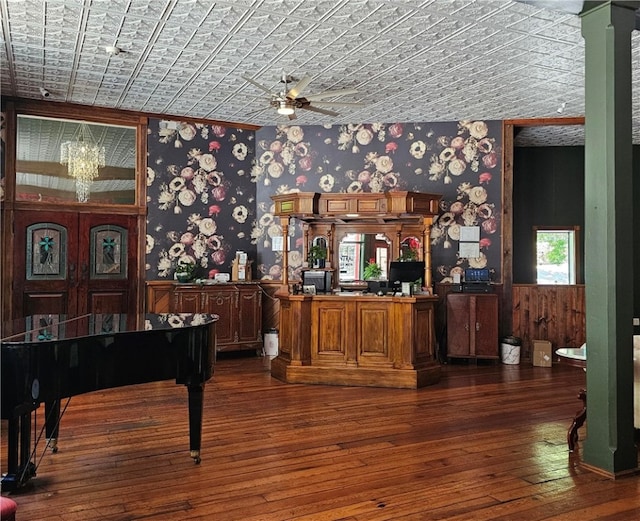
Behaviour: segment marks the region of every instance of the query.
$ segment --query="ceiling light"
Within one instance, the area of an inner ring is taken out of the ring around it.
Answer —
[[[293,104],[287,100],[282,100],[281,102],[280,100],[277,110],[278,114],[285,115],[291,115],[295,113],[295,109]]]
[[[81,122],[74,137],[75,141],[66,142],[61,145],[61,164],[68,164],[68,173],[76,182],[76,193],[78,202],[87,202],[89,198],[90,186],[93,181],[98,177],[99,168],[105,166],[105,148],[96,144],[92,136],[88,125]]]
[[[566,102],[563,102],[559,108],[558,107],[557,112],[558,114],[562,114],[564,111],[566,107]]]
[[[122,51],[122,49],[116,46],[107,46],[106,45],[105,50],[109,55],[117,55],[121,53]]]

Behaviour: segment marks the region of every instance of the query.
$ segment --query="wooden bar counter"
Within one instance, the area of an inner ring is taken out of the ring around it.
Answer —
[[[280,323],[279,356],[271,362],[271,376],[288,383],[323,384],[403,388],[417,388],[436,383],[440,376],[440,366],[435,356],[434,313],[437,297],[427,295],[401,296],[352,295],[343,293],[320,295],[293,294],[280,296]]]

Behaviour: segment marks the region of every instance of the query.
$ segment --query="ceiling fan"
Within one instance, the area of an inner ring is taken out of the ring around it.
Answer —
[[[301,96],[302,91],[308,86],[311,81],[311,77],[307,75],[298,80],[283,73],[280,81],[283,85],[281,92],[275,92],[249,77],[242,75],[243,79],[269,94],[270,96],[270,106],[275,108],[279,114],[288,116],[290,120],[296,119],[295,109],[304,109],[336,117],[339,113],[326,107],[334,107],[361,106],[363,103],[355,102],[319,101],[325,98],[353,94],[359,92],[354,89],[350,89],[330,90],[311,95]],[[296,81],[295,85],[289,89],[289,84]]]

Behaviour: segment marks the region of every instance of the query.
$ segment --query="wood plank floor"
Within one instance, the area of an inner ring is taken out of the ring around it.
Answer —
[[[611,480],[579,467],[579,454],[567,453],[566,430],[579,405],[577,390],[584,385],[585,374],[577,368],[460,364],[446,365],[440,384],[418,390],[289,385],[270,378],[268,358],[219,359],[214,377],[206,389],[202,463],[196,466],[188,456],[186,389],[169,381],[98,392],[73,398],[63,420],[59,453],[44,455],[36,477],[26,490],[11,495],[18,504],[18,521],[128,521],[132,520],[247,521],[414,521],[422,520],[483,521],[597,520],[627,521],[640,519],[640,476]]]

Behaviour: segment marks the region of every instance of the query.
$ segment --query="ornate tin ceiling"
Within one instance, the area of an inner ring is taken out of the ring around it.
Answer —
[[[564,102],[563,116],[581,116],[584,112],[584,49],[579,16],[513,1],[491,0],[65,0],[0,0],[3,40],[0,52],[3,95],[40,99],[42,87],[49,90],[51,102],[61,101],[161,114],[263,125],[289,122],[269,105],[269,95],[242,78],[248,76],[272,90],[280,91],[282,71],[299,79],[307,74],[313,79],[303,94],[309,95],[332,89],[357,89],[359,94],[323,99],[327,101],[362,102],[362,106],[337,108],[339,117],[298,109],[296,123],[308,125],[382,121],[395,122],[555,117]],[[526,145],[582,143],[582,129],[545,128],[520,133],[517,143]],[[633,89],[640,90],[640,34],[633,31]],[[640,95],[633,95],[634,142],[640,144]],[[108,45],[121,48],[120,54],[107,53]]]

